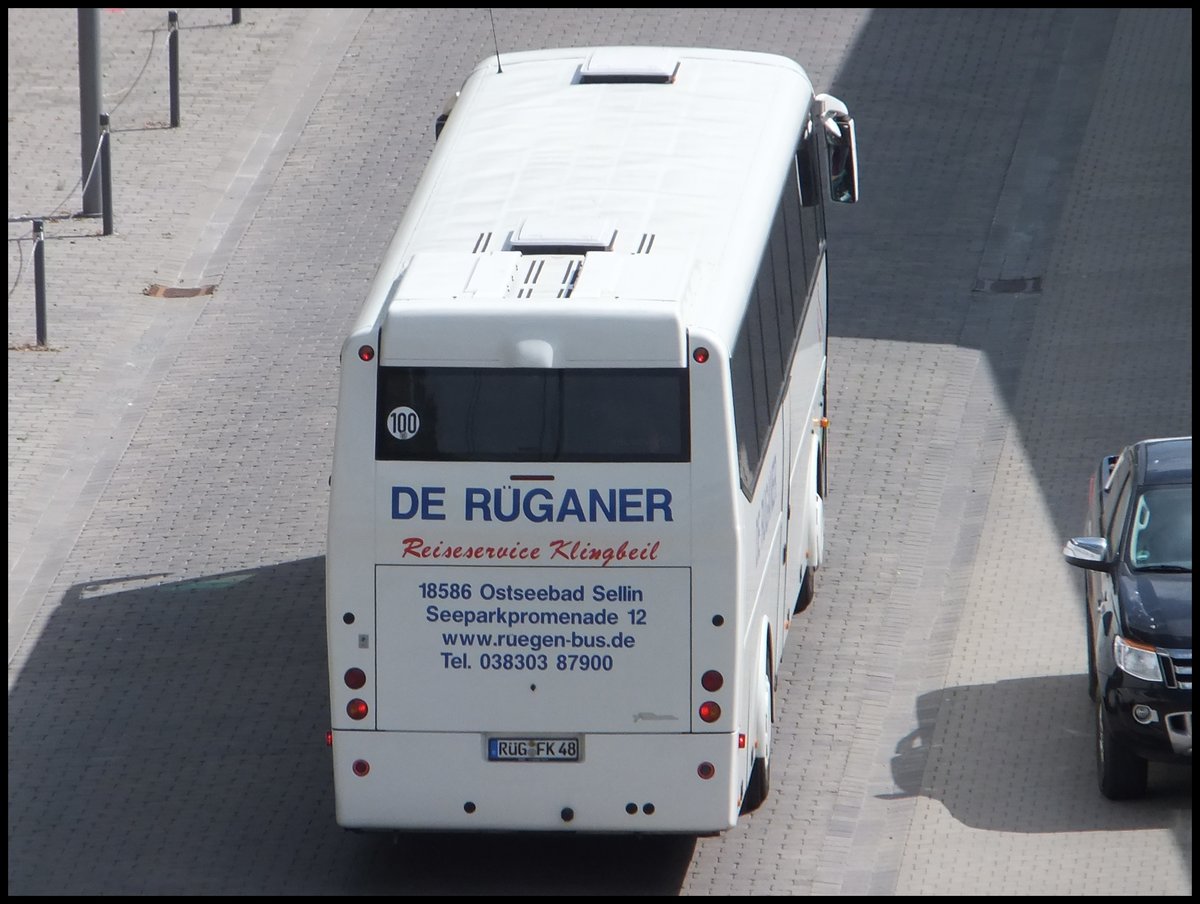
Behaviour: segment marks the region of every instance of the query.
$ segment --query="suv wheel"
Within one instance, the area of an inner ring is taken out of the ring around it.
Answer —
[[[1126,800],[1143,796],[1147,788],[1147,761],[1128,750],[1112,733],[1107,722],[1104,700],[1100,698],[1096,704],[1096,746],[1099,787],[1105,797],[1114,800]]]

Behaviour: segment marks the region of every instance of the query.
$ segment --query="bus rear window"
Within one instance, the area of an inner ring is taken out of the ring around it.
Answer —
[[[377,460],[576,462],[682,462],[691,459],[687,369],[680,368],[630,369],[422,368],[380,367],[377,400],[376,453]]]

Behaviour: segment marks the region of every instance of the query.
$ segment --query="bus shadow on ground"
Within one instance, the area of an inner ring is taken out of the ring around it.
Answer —
[[[421,895],[461,894],[466,895],[679,895],[691,864],[696,841],[693,837],[662,835],[602,835],[543,833],[415,833],[394,835],[362,835],[354,855],[361,876],[371,877],[360,890],[369,893],[396,892]]]
[[[1061,675],[1005,680],[983,685],[956,686],[922,695],[915,705],[918,727],[897,743],[891,764],[893,780],[900,792],[879,796],[890,799],[924,796],[940,801],[955,819],[972,828],[1006,832],[1043,833],[1169,829],[1180,832],[1179,845],[1190,850],[1191,768],[1151,763],[1148,794],[1142,800],[1114,802],[1103,797],[1097,787],[1091,705],[1084,675]],[[1020,746],[1014,740],[1036,736],[1037,743]],[[1041,731],[1030,730],[1030,722],[1042,727]]]
[[[323,556],[175,582],[163,573],[131,576],[71,586],[43,627],[28,660],[9,672],[9,894],[511,893],[678,894],[693,853],[694,839],[680,837],[492,834],[354,834],[335,823],[330,755],[324,741],[329,722]]]

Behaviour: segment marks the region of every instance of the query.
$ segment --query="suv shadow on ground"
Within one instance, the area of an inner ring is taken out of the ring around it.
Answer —
[[[891,764],[893,780],[901,792],[880,796],[893,799],[925,795],[942,803],[956,820],[973,828],[1003,832],[1046,833],[1170,829],[1176,832],[1179,849],[1190,859],[1190,814],[1192,807],[1192,775],[1189,767],[1151,764],[1151,789],[1143,800],[1115,803],[1104,798],[1097,789],[1092,714],[1086,690],[1086,675],[1063,675],[1004,680],[992,684],[957,686],[919,696],[916,706],[918,727],[899,741]],[[997,745],[997,739],[1028,737],[1030,719],[1045,725],[1039,745],[1026,749]],[[1038,806],[1012,805],[1013,798],[1038,801]]]

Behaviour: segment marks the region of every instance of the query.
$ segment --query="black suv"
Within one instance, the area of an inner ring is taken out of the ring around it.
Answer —
[[[1101,792],[1111,799],[1139,798],[1146,792],[1148,760],[1191,764],[1192,747],[1192,495],[1191,437],[1140,441],[1103,460],[1092,478],[1085,535],[1068,541],[1062,551],[1068,562],[1086,570],[1085,585],[1089,693],[1095,702],[1098,776]]]

